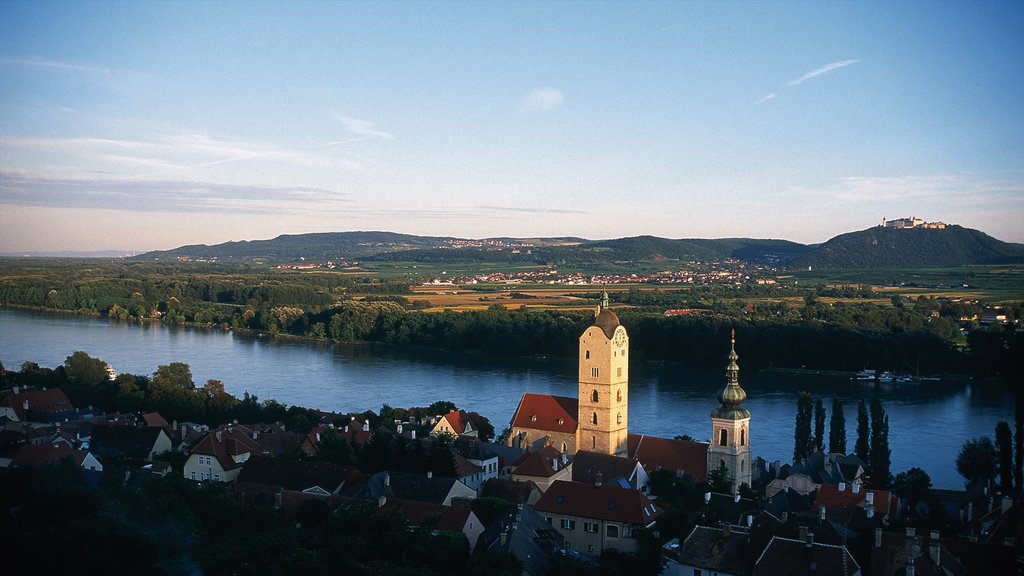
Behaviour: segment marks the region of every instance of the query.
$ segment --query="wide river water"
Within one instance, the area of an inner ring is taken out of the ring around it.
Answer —
[[[27,360],[52,369],[78,349],[105,361],[120,373],[152,374],[158,365],[179,361],[189,364],[198,386],[213,378],[223,381],[227,391],[241,398],[245,391],[286,404],[340,412],[379,410],[384,402],[397,407],[424,406],[441,399],[488,417],[498,431],[507,426],[524,391],[575,397],[577,390],[575,359],[513,359],[440,351],[402,350],[370,345],[332,345],[245,335],[225,331],[118,322],[100,318],[0,309],[0,359],[6,369],[17,370]],[[919,385],[873,387],[842,377],[743,370],[743,337],[737,341],[741,384],[748,396],[744,406],[751,411],[750,442],[755,456],[786,462],[792,456],[797,393],[805,389],[823,400],[828,411],[834,396],[844,400],[848,448],[851,452],[856,439],[856,403],[878,393],[889,416],[893,474],[917,465],[928,472],[936,488],[963,487],[953,462],[964,440],[982,435],[993,437],[997,421],[1013,422],[1013,395],[1008,383],[929,382]],[[710,435],[710,413],[717,405],[716,395],[724,388],[728,341],[722,340],[722,370],[701,370],[674,365],[634,364],[630,366],[629,416],[630,432],[669,437],[685,433],[705,441]]]

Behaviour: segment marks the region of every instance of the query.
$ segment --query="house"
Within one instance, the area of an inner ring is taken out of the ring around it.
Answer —
[[[666,564],[661,576],[692,576],[696,574],[716,574],[720,576],[743,576],[747,573],[745,564],[748,556],[752,554],[749,532],[737,528],[726,523],[720,528],[696,525],[683,542],[679,543],[677,539],[669,542],[663,548]]]
[[[456,500],[471,500],[476,498],[476,492],[455,478],[434,476],[429,472],[425,474],[414,474],[390,471],[384,471],[372,475],[364,481],[343,489],[342,493],[345,497],[376,502],[382,497],[416,500],[449,506]]]
[[[444,433],[452,434],[456,436],[461,436],[478,437],[478,431],[473,425],[466,412],[462,410],[452,411],[440,417],[432,429],[430,434],[435,436]]]
[[[481,535],[484,531],[481,521],[470,508],[454,507],[433,503],[382,496],[379,501],[380,508],[385,511],[392,510],[397,512],[403,516],[411,523],[417,525],[430,525],[435,533],[444,532],[464,534],[468,541],[470,552],[474,550]]]
[[[156,454],[172,450],[172,443],[169,437],[162,427],[143,427],[120,425],[98,425],[93,430],[89,445],[90,449],[98,456],[105,459],[129,459],[151,461]]]
[[[564,547],[564,539],[560,532],[554,528],[530,506],[517,506],[503,518],[495,522],[485,530],[478,545],[491,550],[499,550],[513,555],[519,560],[524,574],[531,576],[544,576],[550,573],[552,555]]]
[[[576,398],[562,397],[543,394],[524,393],[510,423],[509,446],[525,449],[550,444],[563,453],[575,453],[576,449],[578,402]]]
[[[561,532],[565,540],[565,547],[588,554],[598,555],[608,547],[625,552],[636,552],[638,543],[633,537],[634,531],[643,528],[650,528],[662,513],[643,493],[635,489],[592,485],[563,481],[555,481],[536,504],[535,510]]]
[[[500,470],[500,460],[498,454],[487,445],[481,442],[477,438],[464,436],[457,439],[451,444],[451,448],[457,457],[456,462],[457,469],[463,466],[459,464],[459,459],[465,460],[470,464],[476,467],[476,472],[462,481],[479,492],[485,482],[498,477]]]
[[[572,462],[572,481],[593,485],[602,482],[608,485],[637,489],[647,494],[649,479],[647,473],[637,460],[588,451],[579,451],[575,456]]]
[[[512,475],[513,480],[534,482],[542,492],[546,491],[554,481],[572,481],[572,465],[566,453],[558,451],[551,446],[545,446],[535,452],[526,452],[513,464]]]
[[[643,435],[631,434],[627,436],[628,448],[627,456],[631,459],[638,460],[649,474],[657,470],[670,470],[680,477],[684,474],[688,474],[698,481],[707,479],[707,458],[709,443],[701,442],[661,438]]]
[[[0,402],[0,417],[6,417],[13,421],[45,423],[59,422],[64,420],[77,418],[76,410],[67,397],[60,388],[54,388],[38,390],[28,389],[22,389],[15,387],[10,394],[4,396]]]
[[[518,481],[506,479],[496,478],[487,481],[482,487],[481,496],[500,498],[518,504],[534,505],[540,498],[542,493],[535,483],[531,481]]]
[[[838,484],[822,484],[818,490],[815,501],[815,508],[823,507],[827,510],[851,506],[855,506],[883,514],[895,514],[899,511],[900,500],[891,491],[865,488],[858,483],[848,484],[840,483]]]
[[[833,576],[860,576],[861,568],[845,546],[818,543],[814,542],[814,533],[808,533],[804,540],[791,539],[774,536],[757,559],[752,572],[752,576],[818,576],[827,574]]]
[[[237,478],[244,463],[251,455],[260,453],[260,447],[257,441],[258,433],[244,426],[228,426],[207,433],[191,450],[183,470],[184,478],[200,481],[206,480],[232,482]]]
[[[347,425],[336,427],[332,424],[314,427],[301,441],[300,450],[308,456],[314,456],[319,453],[321,440],[328,434],[332,434],[344,439],[353,447],[364,446],[369,443],[373,435],[368,422],[360,421],[353,416]]]
[[[253,455],[245,461],[233,487],[233,491],[243,503],[260,501],[284,508],[310,498],[326,499],[338,495],[347,486],[360,481],[364,478],[363,474],[351,466],[339,465],[330,463]]]
[[[26,466],[40,466],[46,464],[55,463],[65,458],[70,458],[76,466],[85,470],[96,472],[103,472],[103,465],[87,450],[78,450],[63,442],[32,444],[24,444],[14,456],[11,463],[11,467]]]

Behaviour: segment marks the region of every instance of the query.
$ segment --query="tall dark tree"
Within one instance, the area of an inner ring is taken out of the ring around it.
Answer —
[[[857,440],[855,446],[855,455],[868,466],[870,463],[870,451],[869,438],[870,430],[867,409],[865,402],[862,398],[858,406],[857,429]]]
[[[1024,394],[1017,394],[1015,401],[1015,430],[1014,441],[1015,445],[1014,458],[1014,465],[1017,489],[1024,492]]]
[[[891,452],[888,441],[889,425],[888,417],[879,397],[875,396],[871,401],[871,410],[870,418],[871,422],[870,467],[871,485],[876,488],[888,488],[892,480],[890,469],[891,461]]]
[[[969,482],[984,483],[989,481],[995,477],[996,472],[997,452],[990,438],[986,437],[981,437],[965,441],[955,461],[957,471]]]
[[[826,418],[822,400],[819,398],[815,400],[814,411],[814,440],[813,451],[820,451],[824,449],[825,418]]]
[[[794,450],[793,463],[795,464],[806,458],[813,450],[813,439],[811,435],[811,424],[813,404],[812,399],[809,393],[805,391],[800,391],[798,399],[797,412],[795,424],[794,439]]]
[[[1012,434],[1009,425],[1004,420],[997,423],[995,431],[996,446],[998,455],[998,473],[1000,480],[1000,486],[1004,493],[1009,492],[1013,490],[1013,455]]]
[[[829,453],[846,453],[846,438],[845,417],[841,400],[837,398],[833,398],[831,412],[829,438]]]

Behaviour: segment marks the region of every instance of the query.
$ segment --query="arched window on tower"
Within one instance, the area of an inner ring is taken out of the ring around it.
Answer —
[[[617,402],[622,402],[622,393],[621,389],[617,391],[617,393],[616,398]]]
[[[592,422],[594,425],[598,424],[598,418],[596,412],[594,412],[592,416]]]
[[[591,351],[587,350],[585,352],[585,359],[590,359],[590,352]]]
[[[595,435],[593,436],[592,437],[592,448],[596,449],[596,435]]]
[[[592,402],[597,403],[599,402],[599,393],[597,390],[593,390],[592,395]]]
[[[745,429],[741,429],[740,434],[740,446],[745,446]]]
[[[720,446],[727,446],[727,433],[726,429],[723,428],[720,432]]]
[[[563,442],[561,446],[561,451],[563,454],[567,452],[567,447],[566,443]]]

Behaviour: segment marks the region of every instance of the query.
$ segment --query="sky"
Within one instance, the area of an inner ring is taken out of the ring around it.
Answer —
[[[573,236],[600,240],[647,234],[669,238],[780,238],[809,244],[909,215],[979,229],[1004,241],[1024,242],[1024,2],[567,2],[306,2],[218,1],[56,2],[0,1],[0,252],[124,250],[140,251],[311,232],[371,230],[467,238]]]

